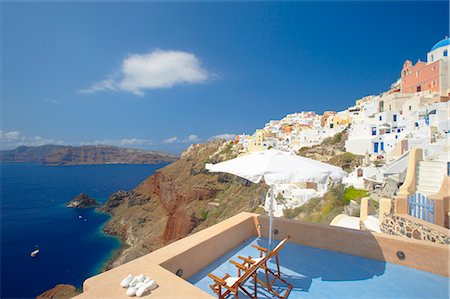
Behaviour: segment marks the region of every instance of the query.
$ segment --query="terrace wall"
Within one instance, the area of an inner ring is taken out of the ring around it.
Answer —
[[[88,279],[83,284],[84,293],[74,298],[127,298],[125,289],[121,288],[119,284],[121,280],[129,274],[137,275],[142,273],[153,278],[160,286],[151,293],[151,298],[214,298],[185,280],[209,264],[249,238],[257,236],[267,237],[269,218],[265,216],[248,213],[241,213],[209,228],[175,242],[142,257]],[[410,240],[394,236],[367,232],[313,223],[308,223],[280,218],[275,218],[274,227],[277,231],[276,239],[283,239],[287,234],[291,236],[290,242],[295,242],[300,244],[398,264],[442,275],[450,276],[448,266],[450,253],[449,246],[434,244],[416,240]],[[399,259],[397,254],[400,250],[403,254],[405,259]]]

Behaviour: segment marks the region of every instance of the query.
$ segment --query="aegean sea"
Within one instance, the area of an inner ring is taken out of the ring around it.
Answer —
[[[100,228],[109,220],[109,215],[96,212],[95,208],[77,209],[65,207],[65,204],[78,194],[85,193],[101,202],[106,201],[109,195],[119,190],[131,190],[148,176],[167,164],[151,165],[96,165],[74,166],[45,166],[34,164],[1,164],[1,189],[0,196],[1,224],[1,298],[33,298],[59,283],[70,284],[80,288],[85,279],[100,272],[104,264],[120,246],[120,241],[103,233]],[[30,257],[30,253],[38,246],[40,253],[35,257]]]

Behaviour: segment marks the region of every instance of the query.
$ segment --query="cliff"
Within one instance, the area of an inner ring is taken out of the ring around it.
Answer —
[[[300,149],[297,154],[305,157],[317,160],[341,167],[343,169],[349,172],[353,171],[355,166],[361,165],[364,157],[359,155],[355,155],[349,152],[346,152],[344,146],[346,141],[348,137],[348,133],[344,130],[343,132],[339,133],[332,137],[327,138],[319,145],[314,146],[310,147],[305,147]]]
[[[100,164],[154,164],[166,162],[172,162],[177,160],[178,156],[160,152],[142,150],[138,149],[133,149],[102,145],[70,146],[48,145],[42,146],[21,146],[13,150],[4,150],[0,151],[0,162],[7,163],[37,163],[47,165],[77,165]]]
[[[36,299],[66,299],[71,298],[80,294],[81,292],[74,287],[74,286],[66,284],[58,284],[53,288],[44,292],[36,297]]]
[[[161,169],[145,180],[133,190],[129,192],[121,191],[114,193],[99,210],[111,214],[112,218],[103,228],[105,232],[117,236],[122,239],[124,246],[107,268],[114,267],[141,256],[192,233],[217,223],[242,211],[255,211],[264,199],[267,188],[264,184],[254,184],[230,175],[209,173],[204,169],[205,163],[215,163],[235,157],[230,143],[222,140],[199,145],[193,145],[185,151],[179,160]]]

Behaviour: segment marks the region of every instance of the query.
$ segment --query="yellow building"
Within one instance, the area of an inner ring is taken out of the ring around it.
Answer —
[[[362,98],[355,101],[356,106],[361,106],[363,104],[370,102],[372,100],[373,96],[369,95],[371,96],[362,97]]]
[[[260,129],[258,130],[256,130],[256,131],[252,136],[248,146],[248,152],[251,152],[260,151],[264,150],[263,145],[263,143],[264,139],[268,137],[268,132],[264,130]]]
[[[351,119],[350,115],[346,114],[338,114],[333,117],[332,122],[334,126],[334,127],[338,125],[346,125],[350,123],[351,123]]]

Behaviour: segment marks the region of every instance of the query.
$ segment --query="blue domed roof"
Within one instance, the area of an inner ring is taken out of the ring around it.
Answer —
[[[434,45],[431,50],[432,51],[438,48],[449,45],[450,44],[450,40],[449,38],[445,38]]]

